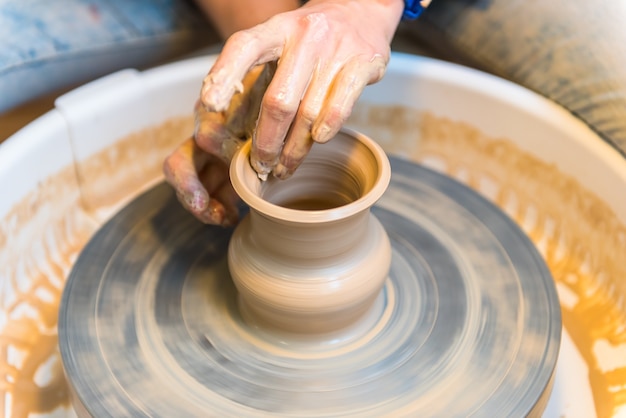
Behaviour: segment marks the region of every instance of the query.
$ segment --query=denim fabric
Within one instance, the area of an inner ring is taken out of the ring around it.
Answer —
[[[177,0],[0,0],[0,112],[36,97],[68,86],[77,85],[119,69],[129,67],[146,67],[219,40],[191,1]]]
[[[626,6],[623,1],[588,2],[575,0],[434,0],[418,21],[402,23],[398,36],[409,36],[409,42],[438,44],[444,58],[472,65],[523,85],[559,103],[581,119],[618,150],[626,155]],[[0,112],[43,94],[72,85],[76,85],[118,69],[128,67],[146,67],[206,45],[218,42],[218,38],[190,0],[0,0]]]
[[[438,37],[459,52],[474,61],[478,67],[523,85],[555,101],[580,118],[622,154],[626,155],[626,1],[591,2],[579,0],[435,0],[412,28],[419,32],[429,25],[428,38]]]

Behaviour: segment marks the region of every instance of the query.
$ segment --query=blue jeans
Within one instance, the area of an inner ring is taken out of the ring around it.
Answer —
[[[191,0],[2,0],[0,6],[0,113],[34,98],[55,91],[77,85],[122,68],[145,68],[176,57],[205,45],[219,42],[218,38]]]

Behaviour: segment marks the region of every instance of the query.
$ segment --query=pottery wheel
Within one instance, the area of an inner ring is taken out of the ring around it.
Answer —
[[[161,184],[137,198],[101,228],[79,256],[65,288],[59,319],[59,340],[63,361],[79,415],[99,417],[284,416],[310,417],[453,416],[517,417],[540,414],[548,398],[559,346],[561,327],[559,305],[551,276],[532,243],[510,219],[489,202],[461,184],[415,164],[392,158],[392,181],[386,193],[373,210],[389,234],[393,251],[390,276],[381,294],[377,314],[358,330],[328,338],[276,334],[245,323],[238,310],[236,292],[228,274],[226,255],[231,230],[201,225],[181,208],[169,186]]]

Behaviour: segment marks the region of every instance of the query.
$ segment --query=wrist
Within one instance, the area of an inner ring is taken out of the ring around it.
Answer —
[[[379,23],[383,26],[388,41],[390,43],[402,18],[405,5],[404,0],[367,0],[377,6],[372,11],[377,18]]]

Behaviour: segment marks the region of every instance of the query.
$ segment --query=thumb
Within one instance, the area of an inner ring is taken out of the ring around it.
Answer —
[[[261,106],[262,100],[276,69],[276,63],[273,62],[255,67],[249,71],[243,81],[244,92],[234,95],[225,114],[226,121],[226,125],[231,134],[242,139],[250,138],[254,129],[255,129]]]

